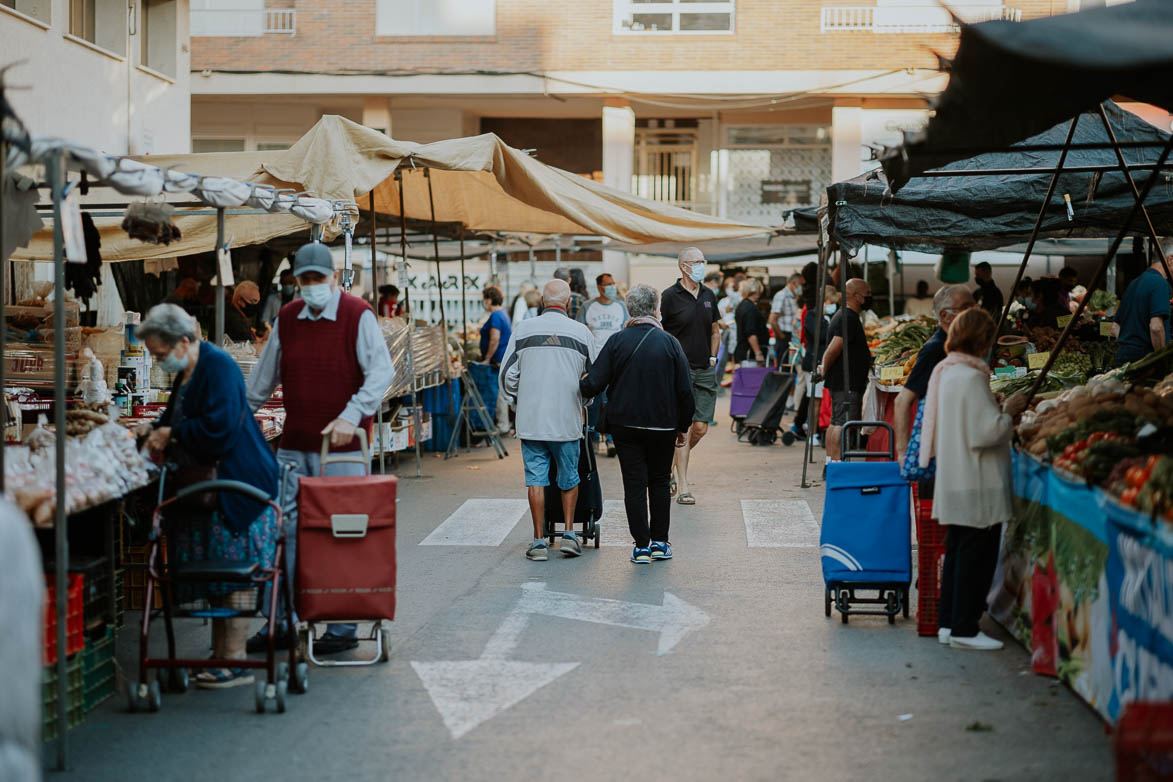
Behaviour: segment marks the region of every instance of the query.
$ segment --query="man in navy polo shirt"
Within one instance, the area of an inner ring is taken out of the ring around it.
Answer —
[[[1137,360],[1165,346],[1170,339],[1170,283],[1165,277],[1165,269],[1160,257],[1155,262],[1129,285],[1125,292],[1115,316],[1114,334],[1118,340],[1116,366]],[[1166,242],[1166,249],[1173,249],[1170,242]]]
[[[974,297],[966,287],[961,285],[948,285],[938,290],[932,301],[933,312],[940,326],[918,352],[917,359],[907,381],[895,401],[893,422],[897,460],[902,464],[910,436],[911,416],[914,405],[926,395],[932,371],[946,356],[945,345],[948,328],[957,315],[975,305]]]
[[[683,505],[693,505],[697,502],[689,489],[687,473],[691,451],[705,435],[715,410],[717,383],[715,368],[720,338],[718,323],[720,317],[715,296],[702,282],[706,273],[704,255],[698,248],[688,247],[678,253],[678,264],[682,277],[661,294],[661,318],[664,329],[678,339],[689,362],[695,405],[692,426],[685,444],[675,450],[673,482],[679,491],[677,502]]]

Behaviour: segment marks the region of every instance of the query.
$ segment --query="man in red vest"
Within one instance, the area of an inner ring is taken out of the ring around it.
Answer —
[[[328,436],[333,451],[354,451],[360,447],[355,432],[368,426],[394,376],[390,354],[373,310],[368,303],[337,288],[332,256],[326,246],[315,242],[300,247],[294,258],[292,272],[296,276],[302,297],[283,306],[259,360],[248,379],[248,399],[254,411],[268,401],[277,385],[282,385],[286,419],[277,457],[283,470],[288,572],[295,573],[298,478],[321,475],[320,453],[323,437]],[[357,647],[355,624],[332,624],[314,646],[315,654],[330,654]],[[339,463],[327,465],[328,476],[364,475],[363,464]],[[262,651],[267,641],[260,632],[249,641],[249,651]],[[291,641],[291,632],[276,635],[283,646]]]

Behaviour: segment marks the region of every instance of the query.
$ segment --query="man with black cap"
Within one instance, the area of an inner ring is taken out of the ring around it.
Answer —
[[[333,451],[353,451],[359,448],[356,432],[367,428],[394,376],[388,349],[372,308],[361,299],[344,292],[337,286],[331,253],[327,247],[317,242],[304,245],[295,254],[292,270],[302,297],[283,306],[260,358],[248,378],[248,401],[255,411],[269,399],[277,385],[282,385],[286,420],[277,456],[283,475],[289,573],[295,573],[296,551],[297,491],[299,477],[321,475],[320,451],[323,437],[328,435]],[[332,624],[314,646],[315,653],[330,654],[357,647],[356,628],[354,624]],[[326,475],[364,475],[363,465],[354,463],[328,464]],[[263,650],[266,642],[261,632],[249,641],[249,652]],[[286,634],[278,634],[278,641],[288,641]]]

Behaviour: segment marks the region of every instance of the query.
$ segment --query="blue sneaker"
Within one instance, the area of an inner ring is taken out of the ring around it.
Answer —
[[[544,540],[534,540],[530,545],[526,552],[526,557],[531,560],[538,561],[546,561],[548,557],[548,547],[546,541]]]
[[[632,563],[639,564],[650,564],[651,560],[651,548],[634,546],[630,559]]]
[[[668,542],[661,542],[653,541],[650,546],[650,560],[667,560],[673,558],[673,552]]]

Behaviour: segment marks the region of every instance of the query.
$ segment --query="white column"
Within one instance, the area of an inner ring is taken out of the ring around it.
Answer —
[[[836,183],[852,178],[863,172],[864,168],[862,163],[863,153],[862,123],[863,109],[858,107],[832,107],[832,180]]]
[[[381,131],[390,137],[392,135],[391,108],[389,99],[384,96],[364,96],[362,119],[362,125]]]
[[[604,106],[602,118],[603,164],[603,178],[606,185],[627,192],[631,192],[634,159],[635,117],[634,111],[628,106]],[[603,270],[620,280],[629,281],[629,256],[625,253],[603,251]]]

